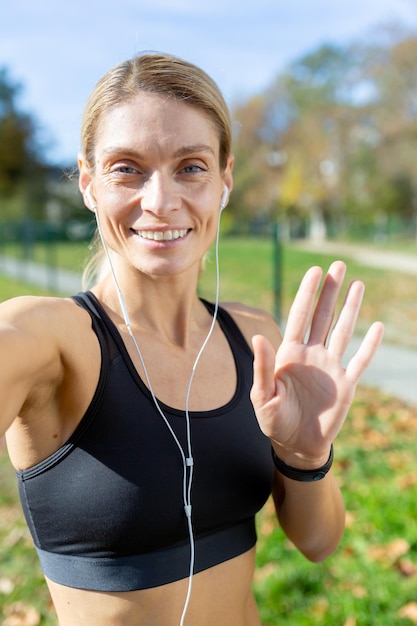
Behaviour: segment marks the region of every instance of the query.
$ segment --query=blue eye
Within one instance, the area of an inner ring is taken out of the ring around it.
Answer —
[[[183,168],[184,172],[189,173],[199,172],[203,169],[200,166],[196,165],[190,165]]]
[[[130,166],[121,166],[117,168],[119,172],[127,174],[133,174],[137,171],[132,167]]]

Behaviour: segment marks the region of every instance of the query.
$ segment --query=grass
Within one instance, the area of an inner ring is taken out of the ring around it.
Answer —
[[[258,564],[255,586],[264,626],[399,626],[417,622],[414,605],[417,601],[417,539],[416,528],[417,514],[415,461],[417,448],[414,438],[415,430],[415,410],[401,402],[371,390],[361,388],[358,392],[347,422],[335,445],[336,458],[334,470],[342,487],[347,511],[347,526],[341,545],[335,554],[322,564],[310,564],[287,542],[273,520],[271,506],[267,507],[259,519],[260,540],[258,550]],[[407,614],[414,615],[412,620],[402,616]]]
[[[416,618],[410,619],[400,616],[412,613],[417,597],[417,479],[415,468],[417,445],[415,438],[415,410],[403,403],[372,390],[360,388],[344,429],[336,442],[335,472],[342,487],[347,509],[347,528],[340,546],[334,555],[322,564],[311,564],[302,557],[285,538],[275,521],[270,501],[258,517],[258,549],[255,591],[264,626],[399,626],[416,623]],[[0,473],[2,484],[0,499],[0,613],[4,615],[3,625],[51,626],[56,623],[46,587],[18,504],[14,477],[5,450],[0,456]],[[11,621],[11,616],[23,616],[21,621]]]
[[[366,267],[341,254],[337,257],[346,261],[348,266],[346,285],[353,279],[362,279],[366,285],[366,292],[357,328],[360,333],[365,332],[371,322],[377,319],[383,321],[386,327],[385,341],[402,344],[409,347],[417,347],[417,299],[415,295],[416,277],[392,271]],[[276,312],[277,304],[273,293],[274,273],[273,252],[271,240],[265,239],[233,238],[222,238],[220,249],[220,299],[242,301],[250,305],[262,308],[272,313]],[[281,280],[282,288],[278,300],[280,316],[284,321],[303,274],[312,264],[320,265],[325,271],[335,256],[327,254],[301,250],[297,247],[283,245],[281,252]],[[32,251],[34,260],[43,263],[49,258],[55,266],[81,272],[88,253],[87,243],[64,243],[54,247],[53,253],[44,245],[35,246]],[[211,251],[200,282],[200,293],[209,299],[214,297],[215,273],[214,253]],[[21,257],[21,249],[16,245],[2,246],[1,252]]]
[[[374,320],[381,320],[386,325],[385,341],[417,348],[417,314],[416,277],[392,271],[366,267],[341,254],[337,257],[347,262],[346,287],[352,280],[359,279],[365,281],[366,291],[357,326],[358,333],[364,333]],[[236,300],[274,312],[273,283],[273,254],[271,242],[266,240],[246,239],[226,239],[221,243],[220,256],[221,279],[220,284],[220,300]],[[281,266],[281,318],[285,320],[302,276],[311,265],[319,265],[325,272],[332,261],[336,259],[334,255],[314,253],[289,246],[283,246]],[[211,298],[214,294],[214,258],[212,254],[201,280],[201,292]]]
[[[53,295],[53,294],[45,290],[32,285],[29,286],[25,283],[20,281],[7,278],[3,277],[0,273],[0,302],[8,299],[14,297],[26,295],[29,293],[32,295]]]
[[[50,598],[37,558],[29,532],[25,523],[18,500],[15,476],[10,464],[7,453],[4,448],[0,453],[0,473],[1,479],[0,502],[0,616],[2,626],[51,626],[56,625],[56,619]]]
[[[27,252],[27,256],[35,262],[48,264],[68,270],[77,271],[81,272],[89,252],[87,242],[61,242],[63,243],[49,245],[44,243],[39,243],[32,246]],[[25,252],[21,245],[16,243],[10,243],[1,245],[0,254],[17,258],[25,258]]]
[[[406,626],[417,622],[417,475],[415,469],[417,455],[415,408],[372,389],[359,388],[345,427],[335,443],[335,472],[342,487],[347,509],[347,528],[340,546],[334,555],[322,564],[310,564],[292,547],[276,524],[270,501],[258,517],[259,538],[256,577],[254,586],[264,626]],[[3,617],[2,626],[51,626],[56,623],[48,594],[17,499],[14,475],[4,450],[0,454],[0,613]],[[361,331],[375,318],[388,322],[390,338],[416,345],[417,329],[414,278],[397,273],[365,268],[349,261],[347,282],[354,278],[365,279],[367,292],[361,316]],[[273,311],[271,245],[265,241],[229,239],[221,247],[221,299],[241,300]],[[319,255],[284,247],[283,266],[282,313],[284,320],[302,274],[313,262],[327,268],[332,259],[326,255]],[[29,291],[27,286],[0,278],[0,300]],[[212,298],[215,266],[211,259],[201,281],[201,295]],[[68,259],[79,258],[68,246],[65,253]],[[31,294],[41,292],[30,287]]]

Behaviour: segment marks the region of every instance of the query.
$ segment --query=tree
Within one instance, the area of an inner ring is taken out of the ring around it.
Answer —
[[[327,215],[337,201],[343,179],[341,175],[342,155],[341,144],[351,113],[351,93],[348,87],[350,78],[354,73],[353,59],[346,47],[324,46],[318,50],[295,61],[257,101],[256,115],[253,114],[253,101],[246,109],[246,117],[241,108],[239,114],[249,127],[242,130],[236,142],[241,153],[247,153],[252,164],[252,172],[259,171],[256,197],[266,197],[271,217],[276,217],[280,214],[289,218],[293,214],[297,222],[304,214]]]
[[[236,138],[236,152],[245,159],[238,172],[250,172],[253,181],[252,196],[266,198],[270,216],[280,214],[289,220],[293,214],[296,219],[319,217],[326,223],[328,233],[353,224],[357,231],[388,223],[393,215],[395,221],[417,219],[417,170],[414,165],[417,145],[417,34],[401,29],[376,30],[365,42],[361,41],[345,46],[324,45],[292,63],[263,94],[239,109],[239,119],[244,124]]]
[[[30,197],[30,202],[25,207],[21,206],[21,213],[35,215],[41,213],[45,194],[45,187],[47,168],[41,156],[41,149],[37,141],[36,123],[33,117],[27,113],[19,110],[17,102],[22,86],[11,80],[6,69],[2,68],[0,72],[0,195],[3,199],[9,199],[16,195]],[[7,217],[7,202],[3,202],[2,218]],[[16,207],[13,205],[13,217],[16,217]]]
[[[382,42],[368,49],[367,60],[364,70],[373,87],[370,99],[370,123],[373,129],[373,133],[378,139],[374,147],[374,158],[377,158],[381,180],[390,182],[398,197],[409,198],[409,192],[404,194],[404,190],[414,188],[417,192],[417,172],[415,166],[415,157],[417,145],[417,36],[412,34],[394,33],[388,32],[388,43]],[[395,204],[395,210],[407,216],[410,212],[410,200]],[[387,201],[387,212],[393,209],[392,201]]]

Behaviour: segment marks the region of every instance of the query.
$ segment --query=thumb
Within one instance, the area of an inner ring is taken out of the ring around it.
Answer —
[[[276,392],[274,373],[275,367],[275,351],[271,343],[263,335],[255,335],[252,339],[252,344],[254,352],[254,380],[250,396],[253,404],[255,408],[260,407],[267,403],[271,398],[275,396]]]

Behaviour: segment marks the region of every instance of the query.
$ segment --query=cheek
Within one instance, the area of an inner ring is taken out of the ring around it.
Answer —
[[[102,216],[106,221],[114,223],[115,222],[126,222],[127,219],[130,213],[129,205],[127,205],[126,201],[121,198],[119,193],[115,192],[109,193],[106,192],[101,195],[98,195],[97,206],[98,206]]]
[[[123,216],[123,212],[114,207],[110,207],[108,203],[106,203],[106,207],[102,206],[102,210],[98,209],[96,216],[102,231],[104,237],[110,245],[114,244],[119,239],[122,232],[125,233],[128,231],[127,219]]]
[[[219,214],[217,213],[210,212],[205,221],[205,230],[207,237],[209,240],[210,247],[214,242],[216,238],[217,232],[220,227],[219,220]]]

